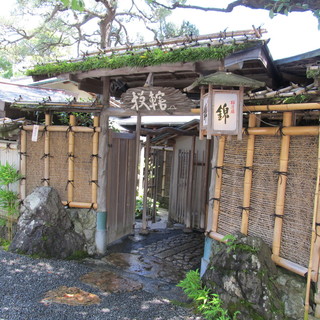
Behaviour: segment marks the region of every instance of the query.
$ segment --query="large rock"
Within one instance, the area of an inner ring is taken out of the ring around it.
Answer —
[[[240,234],[236,234],[231,240],[228,245],[221,243],[215,243],[213,256],[203,277],[203,281],[206,286],[219,295],[224,304],[224,307],[232,313],[238,310],[242,313],[236,317],[240,320],[269,320],[292,319],[303,319],[303,298],[305,291],[301,286],[301,281],[295,280],[290,280],[279,271],[271,259],[271,252],[269,248],[260,238],[252,237],[246,237]],[[295,287],[298,295],[294,294],[294,290],[288,288],[289,282],[291,287]]]
[[[73,230],[73,226],[68,214],[62,204],[58,192],[54,189],[50,187],[38,187],[25,199],[21,211],[21,215],[18,222],[18,229],[8,250],[15,252],[32,255],[37,255],[45,257],[65,258],[77,251],[83,251],[84,247],[84,241],[82,237]]]

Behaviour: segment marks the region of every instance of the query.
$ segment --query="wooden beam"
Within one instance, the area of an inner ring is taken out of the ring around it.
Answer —
[[[169,63],[160,65],[143,67],[127,67],[115,69],[97,69],[83,72],[75,74],[74,77],[77,81],[87,78],[108,77],[124,76],[132,73],[137,74],[149,74],[151,71],[152,73],[167,72],[171,73],[173,72],[190,71],[195,72],[195,63],[193,62],[183,63],[179,62],[170,64]]]

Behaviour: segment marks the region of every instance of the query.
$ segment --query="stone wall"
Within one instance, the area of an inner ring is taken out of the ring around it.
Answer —
[[[85,248],[90,256],[96,253],[95,241],[96,219],[96,212],[93,210],[73,208],[67,209],[74,226],[75,231],[82,236],[85,240]]]

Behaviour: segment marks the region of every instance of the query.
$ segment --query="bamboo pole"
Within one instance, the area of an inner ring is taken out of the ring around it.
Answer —
[[[319,102],[316,102],[312,103],[308,103],[302,104],[304,103],[298,104],[300,103],[294,104],[287,104],[271,105],[267,105],[245,106],[243,111],[245,112],[249,112],[278,111],[288,111],[307,110],[320,109],[320,104]]]
[[[97,209],[97,203],[93,203],[77,202],[73,202],[75,201],[70,202],[66,201],[62,201],[62,204],[66,206],[75,208],[92,209]]]
[[[93,142],[92,151],[92,177],[91,188],[92,196],[91,194],[92,203],[96,203],[97,202],[97,198],[98,178],[98,161],[99,141],[99,133],[95,131],[93,135],[93,139],[92,144]],[[99,125],[99,118],[98,116],[94,116],[93,123],[94,128],[97,128]]]
[[[68,195],[67,196],[68,202],[72,202],[73,201],[74,187],[74,158],[75,142],[74,144],[75,138],[75,133],[73,132],[73,128],[72,129],[68,135],[68,180],[67,191]],[[72,128],[76,123],[76,119],[75,115],[70,115],[69,123]]]
[[[318,255],[317,256],[317,260],[319,260],[319,253],[318,249],[315,253],[316,242],[318,237],[317,232],[317,225],[320,221],[319,207],[320,207],[319,187],[320,179],[320,135],[319,133],[318,142],[318,161],[317,176],[314,203],[313,213],[312,230],[310,249],[310,256],[308,268],[307,285],[306,289],[305,306],[304,320],[308,320],[309,307],[310,293],[311,279],[311,275],[313,267],[314,254]],[[316,317],[320,315],[319,305],[316,300]],[[319,282],[318,287],[319,289]],[[319,270],[319,265],[318,268]]]
[[[289,155],[290,135],[284,135],[282,136],[280,157],[279,172],[278,187],[276,203],[275,212],[275,218],[274,233],[273,240],[272,251],[275,256],[280,256],[280,248],[283,220],[285,200],[288,164]],[[292,123],[292,112],[285,112],[283,116],[283,127],[290,126]]]
[[[43,131],[46,130],[50,132],[68,132],[70,128],[69,127],[69,126],[49,125],[51,126],[39,126],[39,131]],[[81,126],[73,126],[72,129],[73,132],[78,133],[88,133],[101,132],[101,128],[100,127],[94,128],[96,129],[93,128]],[[28,131],[32,131],[33,129],[33,125],[26,125],[22,127],[22,129]]]
[[[242,213],[242,217],[241,232],[246,235],[248,234],[249,211],[250,205],[251,194],[252,178],[252,171],[254,154],[255,136],[253,135],[248,135],[247,148],[246,164],[244,170],[245,170],[244,185],[244,193]],[[249,122],[248,127],[255,127],[256,123],[256,118],[254,114],[249,114]]]
[[[50,134],[49,132],[45,132],[44,143],[44,152],[45,156],[44,161],[44,186],[49,186],[50,172]],[[45,116],[45,125],[48,126],[51,124],[51,115],[50,113],[46,113]]]
[[[20,156],[20,172],[22,176],[25,179],[21,179],[20,182],[20,199],[23,200],[25,199],[26,195],[26,176],[27,170],[26,163],[27,163],[26,159],[27,139],[27,133],[25,130],[21,130],[21,134],[20,139],[21,139]]]
[[[218,219],[220,211],[220,202],[222,183],[222,171],[224,160],[224,152],[225,148],[226,136],[220,136],[219,140],[217,164],[215,169],[215,173],[211,173],[216,175],[215,180],[216,178],[215,185],[215,189],[213,201],[214,201],[213,206],[213,214],[212,227],[211,231],[216,232],[217,232],[218,228]]]
[[[284,128],[276,127],[259,127],[251,128],[247,129],[247,133],[250,135],[261,136],[265,135],[272,136],[276,136],[276,135],[280,136],[281,134],[285,135],[296,136],[306,136],[304,135],[317,136],[319,133],[319,126],[291,126]]]
[[[315,102],[311,103],[306,103],[288,104],[268,105],[244,106],[243,108],[243,112],[260,112],[281,111],[288,111],[309,110],[319,110],[320,108],[320,102]],[[195,114],[199,114],[200,113],[200,109],[194,109],[191,109],[191,112]]]

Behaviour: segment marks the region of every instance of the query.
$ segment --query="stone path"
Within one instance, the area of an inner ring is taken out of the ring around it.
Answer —
[[[186,297],[183,294],[181,289],[175,285],[184,278],[187,271],[199,268],[202,255],[203,255],[204,235],[199,232],[183,233],[182,230],[164,229],[162,230],[154,230],[148,235],[140,235],[138,231],[132,236],[127,237],[109,247],[107,255],[100,259],[87,259],[87,263],[91,265],[95,265],[97,279],[94,279],[94,274],[91,275],[91,283],[95,284],[100,281],[99,276],[106,270],[112,271],[116,275],[141,283],[143,290],[152,293],[156,292],[169,299],[185,301]]]

